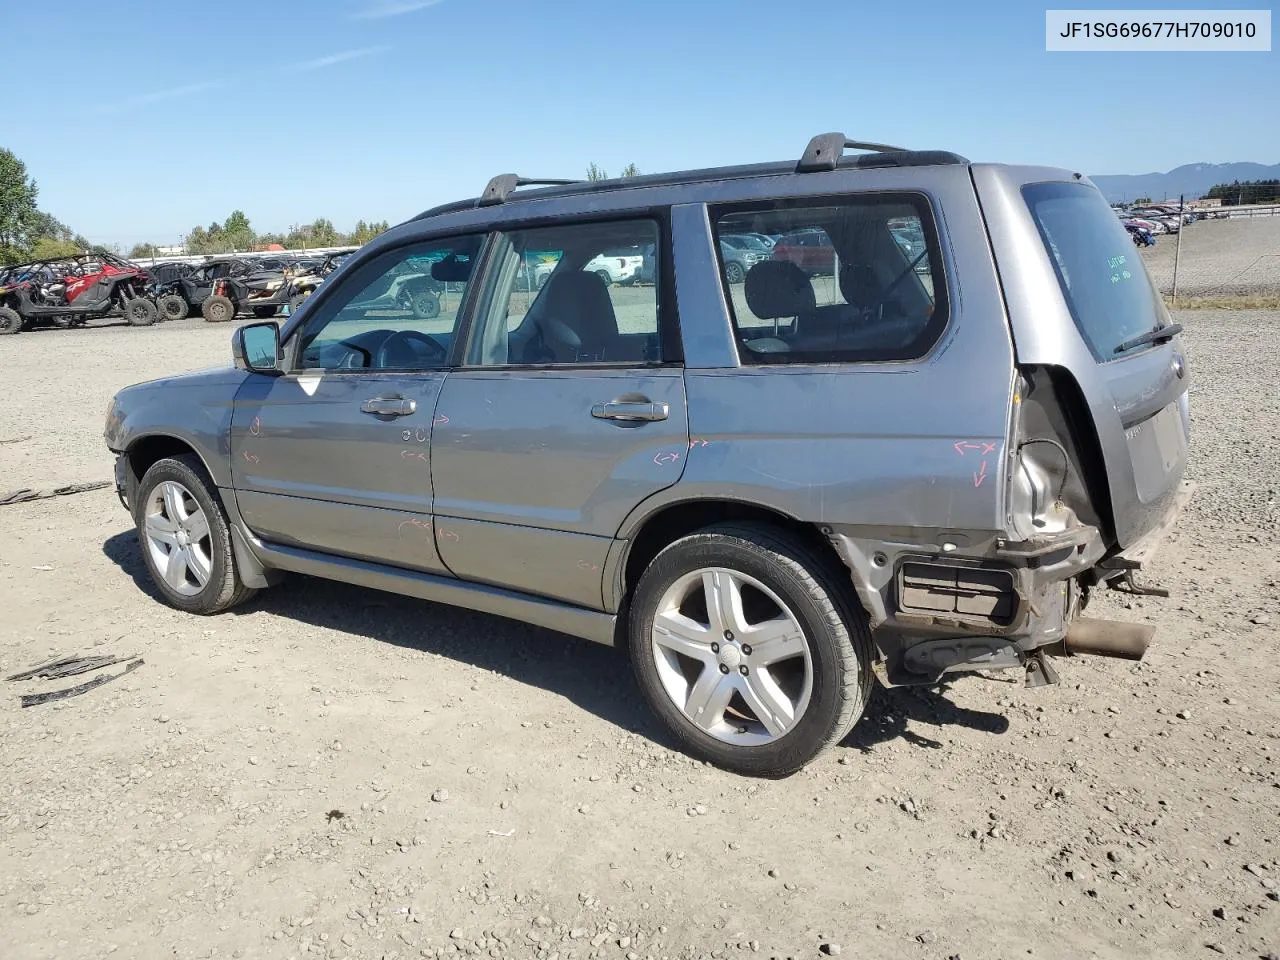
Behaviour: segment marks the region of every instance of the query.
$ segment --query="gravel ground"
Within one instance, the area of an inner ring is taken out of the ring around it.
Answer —
[[[1148,577],[1174,590],[1170,600],[1100,597],[1098,615],[1154,621],[1158,639],[1143,664],[1091,659],[1058,662],[1062,685],[1027,691],[1010,675],[965,679],[937,689],[880,691],[850,739],[790,780],[760,783],[723,773],[675,753],[642,704],[618,653],[499,619],[295,576],[238,612],[211,619],[188,617],[155,602],[127,517],[109,490],[0,508],[0,670],[7,674],[58,653],[141,653],[140,670],[77,699],[22,711],[15,695],[56,684],[6,684],[0,704],[0,954],[8,960],[120,957],[399,958],[464,955],[569,960],[697,957],[1010,958],[1266,957],[1280,951],[1280,668],[1273,656],[1280,603],[1277,500],[1280,489],[1280,312],[1182,312],[1195,383],[1192,475],[1200,490]],[[152,328],[27,333],[3,342],[4,413],[0,449],[3,485],[43,487],[110,476],[100,425],[109,394],[124,383],[226,359],[228,329],[186,321]]]
[[[1179,297],[1280,296],[1280,216],[1198,221],[1184,228],[1179,268]],[[1153,279],[1163,293],[1171,294],[1177,235],[1160,235],[1154,247],[1139,249]]]

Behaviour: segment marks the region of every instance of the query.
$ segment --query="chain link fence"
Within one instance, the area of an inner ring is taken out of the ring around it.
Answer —
[[[1280,306],[1280,206],[1250,210],[1227,218],[1199,220],[1183,226],[1179,234],[1158,235],[1156,246],[1139,249],[1154,282],[1170,303],[1179,306]]]

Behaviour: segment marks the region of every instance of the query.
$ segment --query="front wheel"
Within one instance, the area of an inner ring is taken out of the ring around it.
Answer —
[[[861,716],[871,691],[873,650],[867,617],[856,603],[839,564],[799,537],[762,524],[717,524],[671,544],[654,559],[637,584],[629,619],[629,648],[638,683],[651,706],[689,753],[729,770],[754,776],[781,777],[799,770],[825,748],[841,740]]]
[[[157,307],[162,318],[166,320],[177,320],[185,318],[189,312],[189,306],[185,298],[177,294],[167,294],[160,297],[157,302]]]
[[[256,591],[243,585],[236,569],[229,524],[215,494],[216,489],[199,459],[192,454],[158,460],[145,474],[139,486],[134,516],[145,562],[153,580],[167,604],[190,613],[215,614],[248,600]]]
[[[23,329],[23,321],[21,316],[11,308],[7,307],[0,307],[0,335],[18,334]]]
[[[745,273],[742,267],[739,263],[730,261],[727,265],[725,269],[727,281],[732,284],[737,284],[742,283],[745,279]]]
[[[143,297],[133,297],[124,302],[123,313],[126,320],[130,325],[139,326],[145,326],[154,324],[158,317],[158,311],[155,303]]]
[[[606,287],[612,286],[613,281],[609,272],[605,270],[597,270],[596,274],[604,283]]]

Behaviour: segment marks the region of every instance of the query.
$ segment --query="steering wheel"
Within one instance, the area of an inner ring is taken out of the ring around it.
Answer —
[[[420,347],[430,356],[425,357],[425,362],[443,362],[447,357],[447,349],[433,338],[417,330],[402,330],[393,333],[382,341],[374,357],[372,368],[380,369],[413,368],[424,361]]]

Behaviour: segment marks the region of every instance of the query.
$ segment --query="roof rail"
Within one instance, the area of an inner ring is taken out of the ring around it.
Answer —
[[[489,181],[477,202],[476,206],[486,206],[504,203],[516,188],[529,185],[550,185],[557,186],[574,184],[582,181],[570,179],[538,179],[522,178],[515,174],[501,174],[494,177]]]
[[[847,139],[843,133],[832,132],[817,135],[810,140],[796,168],[797,172],[815,172],[835,170],[839,160],[845,149],[856,149],[878,153],[906,152],[905,148],[875,143],[860,142]]]

